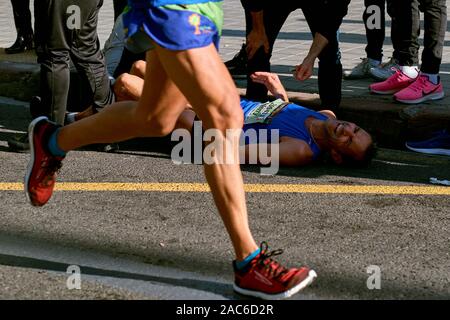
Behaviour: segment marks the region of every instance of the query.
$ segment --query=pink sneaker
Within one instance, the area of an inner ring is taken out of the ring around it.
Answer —
[[[400,71],[401,70],[396,69],[396,72],[386,80],[382,82],[371,84],[368,89],[373,93],[386,95],[389,94],[393,94],[407,87],[416,80],[409,77]]]
[[[395,94],[394,97],[395,100],[403,103],[412,104],[417,104],[429,100],[436,100],[444,98],[444,93],[442,85],[439,78],[439,84],[433,84],[426,75],[420,75],[411,85]]]

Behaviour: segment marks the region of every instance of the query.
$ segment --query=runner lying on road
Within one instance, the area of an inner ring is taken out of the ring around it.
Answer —
[[[289,102],[287,94],[278,76],[274,73],[258,72],[252,75],[253,81],[264,84],[272,95],[280,100],[273,103],[280,105],[269,123],[247,123],[252,111],[262,103],[241,99],[240,103],[245,119],[243,129],[244,133],[250,129],[278,129],[280,138],[279,145],[279,157],[280,165],[297,166],[309,164],[328,155],[334,163],[359,166],[368,166],[375,153],[375,149],[371,135],[353,123],[345,121],[338,120],[333,112],[329,110],[324,110],[317,112]],[[145,73],[145,61],[137,61],[133,66],[130,74],[126,73],[119,76],[115,84],[114,89],[117,100],[138,100],[142,92]],[[176,128],[182,128],[192,131],[193,125],[196,116],[192,108],[187,108],[178,119]],[[242,152],[246,152],[247,160],[250,147],[247,140],[247,144]],[[264,144],[270,152],[270,146]],[[259,142],[259,148],[263,145]]]

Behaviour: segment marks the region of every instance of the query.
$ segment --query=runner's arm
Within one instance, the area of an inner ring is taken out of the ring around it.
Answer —
[[[289,102],[288,96],[285,89],[282,84],[277,74],[268,72],[255,72],[250,76],[253,81],[257,83],[264,84],[269,92],[275,97],[281,99],[286,102]]]
[[[305,142],[298,139],[289,138],[279,142],[279,154],[278,161],[281,166],[301,166],[309,164],[314,160],[311,151]],[[245,164],[261,164],[266,165],[272,162],[273,154],[272,156],[273,145],[260,143],[258,144],[253,144],[241,146],[240,150],[241,154],[241,159],[244,159],[245,154]],[[264,157],[259,157],[261,152]],[[259,149],[263,148],[263,150]]]

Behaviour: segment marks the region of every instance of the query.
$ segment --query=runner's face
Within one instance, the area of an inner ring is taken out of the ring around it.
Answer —
[[[340,153],[351,157],[356,160],[359,160],[363,158],[365,152],[372,142],[371,136],[364,130],[353,123],[329,118],[326,122],[326,127],[331,147]]]

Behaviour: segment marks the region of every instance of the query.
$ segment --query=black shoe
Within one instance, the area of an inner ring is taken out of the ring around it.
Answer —
[[[16,136],[8,140],[8,146],[11,151],[16,152],[24,153],[29,151],[30,147],[27,133],[25,133]]]
[[[239,52],[230,60],[226,62],[225,63],[225,64],[229,71],[232,76],[246,76],[247,72],[247,57],[246,46],[244,42]]]
[[[26,50],[30,50],[34,48],[34,46],[33,35],[30,35],[26,36],[18,36],[14,44],[10,47],[5,49],[5,53],[8,54],[15,54],[24,52]]]

